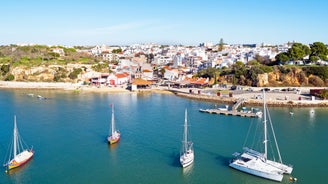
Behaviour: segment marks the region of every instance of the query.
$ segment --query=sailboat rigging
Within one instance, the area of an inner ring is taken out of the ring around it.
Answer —
[[[107,136],[108,143],[113,144],[117,143],[120,139],[120,133],[119,131],[115,129],[115,125],[114,110],[114,104],[111,104],[112,108],[111,126],[111,127],[108,137]]]
[[[233,168],[249,174],[276,181],[282,182],[283,174],[291,174],[293,168],[292,166],[283,164],[282,161],[279,149],[272,124],[268,109],[266,105],[265,97],[265,93],[263,90],[263,128],[264,136],[263,140],[264,148],[264,153],[255,150],[244,146],[243,153],[234,153],[235,158],[230,162],[229,166]],[[268,123],[267,117],[269,117],[269,126],[270,126],[278,156],[278,161],[273,161],[268,158],[268,135],[267,129]]]
[[[16,116],[14,116],[14,125],[13,138],[12,147],[13,151],[13,155],[10,154],[9,156],[9,160],[4,165],[6,168],[6,172],[9,170],[13,169],[25,164],[26,163],[33,157],[34,153],[33,149],[32,148],[28,149],[24,148],[28,146],[23,145],[23,142],[19,134],[16,122]]]
[[[182,166],[182,167],[186,167],[192,164],[194,160],[194,156],[193,143],[189,140],[188,142],[188,129],[187,112],[187,108],[185,111],[184,134],[183,132],[183,134],[182,147],[180,155],[180,162]]]

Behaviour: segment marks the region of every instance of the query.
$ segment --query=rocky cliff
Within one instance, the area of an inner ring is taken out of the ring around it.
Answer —
[[[55,65],[41,66],[29,67],[23,66],[13,67],[10,74],[14,75],[15,81],[23,81],[44,82],[74,82],[83,81],[82,75],[86,69],[90,69],[92,65],[71,64],[67,64],[69,65]],[[73,69],[77,69],[78,68],[83,68],[83,72],[75,79],[73,79],[69,78],[69,74],[75,70]]]

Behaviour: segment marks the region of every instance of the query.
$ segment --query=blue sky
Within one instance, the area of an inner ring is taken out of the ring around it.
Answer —
[[[324,0],[216,0],[147,0],[88,0],[58,0],[54,1],[42,0],[29,1],[25,0],[10,0],[0,2],[0,45],[23,43],[74,45],[127,45],[137,43],[149,43],[195,45],[204,42],[218,43],[221,37],[227,43],[231,44],[246,43],[267,43],[274,44],[285,43],[289,41],[296,41],[306,44],[318,41],[328,44],[328,26],[327,21],[328,17],[327,10],[328,1]]]

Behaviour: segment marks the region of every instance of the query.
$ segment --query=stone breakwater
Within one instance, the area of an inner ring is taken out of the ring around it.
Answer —
[[[267,106],[286,107],[328,107],[328,100],[267,100]],[[176,95],[182,97],[197,100],[221,103],[233,104],[237,102],[238,98],[234,97],[227,97],[213,96],[197,94],[193,94],[178,92],[174,92]],[[244,101],[243,105],[262,106],[263,104],[263,100],[261,99],[251,99],[249,98]]]

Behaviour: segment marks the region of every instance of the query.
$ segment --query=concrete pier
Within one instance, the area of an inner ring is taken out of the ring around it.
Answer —
[[[241,111],[231,111],[215,109],[199,109],[200,112],[214,114],[227,115],[234,116],[247,117],[256,118],[260,118],[262,117],[262,113],[247,112]]]

